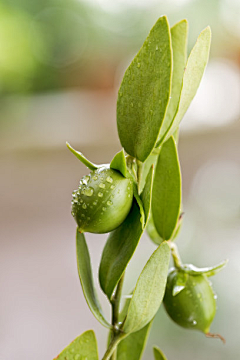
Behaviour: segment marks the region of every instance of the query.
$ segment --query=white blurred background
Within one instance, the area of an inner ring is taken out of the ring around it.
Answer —
[[[200,333],[182,329],[173,323],[161,308],[155,320],[143,360],[153,359],[152,344],[158,345],[166,354],[169,360],[186,359],[236,360],[240,358],[239,334],[240,262],[240,75],[240,6],[239,0],[147,0],[87,0],[37,0],[0,0],[0,120],[1,206],[0,229],[1,238],[0,265],[0,360],[52,359],[70,342],[83,331],[93,328],[96,332],[101,357],[104,351],[107,333],[95,320],[85,304],[78,278],[75,255],[75,224],[70,213],[71,192],[77,187],[79,180],[87,171],[65,147],[66,140],[96,163],[108,163],[120,148],[116,126],[116,107],[117,91],[125,69],[138,50],[157,18],[164,14],[168,16],[171,25],[185,17],[189,22],[189,51],[203,27],[211,26],[213,35],[210,61],[197,94],[181,125],[179,149],[182,169],[184,217],[183,228],[177,241],[183,261],[200,266],[213,265],[228,257],[229,265],[211,280],[218,297],[218,311],[211,330],[222,334],[226,339],[226,346],[217,340],[207,339]],[[128,269],[124,293],[130,291],[147,259],[155,247],[144,235]],[[106,237],[87,234],[96,282],[99,261]],[[107,301],[98,286],[101,301],[108,317],[110,313]]]

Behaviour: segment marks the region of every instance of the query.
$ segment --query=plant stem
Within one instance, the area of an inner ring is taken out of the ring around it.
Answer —
[[[113,327],[112,340],[113,341],[115,337],[117,337],[119,333],[118,326],[119,313],[121,297],[122,290],[123,286],[125,272],[122,276],[118,283],[115,293],[111,301],[112,307],[112,323]],[[113,351],[111,358],[111,360],[116,360],[117,358],[117,356],[116,347]]]
[[[177,269],[181,269],[182,265],[182,264],[179,253],[178,254],[178,249],[176,244],[170,241],[169,240],[169,244],[171,249],[171,253],[173,258],[174,264]]]
[[[137,160],[137,176],[138,188],[138,192],[140,192],[140,188],[142,177],[142,173],[143,163],[141,161]]]
[[[106,360],[110,359],[111,356],[114,352],[118,344],[125,336],[125,334],[124,333],[120,333],[114,337],[111,342],[109,346],[102,359],[102,360]]]

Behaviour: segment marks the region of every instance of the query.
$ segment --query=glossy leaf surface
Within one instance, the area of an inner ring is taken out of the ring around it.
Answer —
[[[105,245],[102,255],[99,271],[99,277],[100,285],[103,291],[108,297],[110,299],[115,288],[134,252],[139,241],[143,231],[141,222],[140,221],[141,216],[139,208],[135,201],[134,202],[129,214],[123,223],[115,230],[111,232]]]
[[[83,334],[79,336],[64,349],[54,360],[80,360],[84,359],[91,360],[98,360],[98,356],[97,343],[95,335],[93,331],[91,330],[84,332]]]
[[[77,228],[76,241],[77,258],[78,272],[79,276],[82,287],[83,292],[87,303],[91,311],[98,321],[104,326],[110,328],[111,326],[107,321],[104,316],[102,312],[101,308],[94,285],[91,266],[90,258],[89,253],[84,234],[79,232]]]
[[[168,141],[163,144],[156,167],[153,187],[152,208],[152,213],[155,226],[158,233],[164,240],[170,239],[176,227],[179,218],[181,203],[181,176],[177,150],[173,136]]]
[[[179,125],[181,120],[186,112],[197,91],[198,88],[208,61],[210,48],[211,38],[211,31],[209,27],[208,27],[202,31],[199,36],[196,43],[193,48],[188,58],[185,71],[184,71],[182,87],[178,109],[169,131],[167,135],[166,139],[172,135]]]
[[[162,122],[164,118],[169,100],[171,81],[172,56],[171,49],[170,31],[167,19],[164,15],[156,23],[151,30],[149,35],[138,53],[126,71],[121,85],[119,91],[117,105],[117,120],[118,132],[121,143],[128,154],[144,162],[150,154],[156,143]]]
[[[167,112],[165,117],[161,128],[158,142],[161,143],[165,137],[168,131],[173,120],[178,107],[182,85],[184,70],[186,65],[187,57],[187,42],[188,28],[188,24],[186,20],[182,20],[176,24],[171,28],[171,37],[173,57],[173,72],[172,77],[171,98],[168,105]]]
[[[166,357],[160,349],[156,347],[153,348],[154,355],[154,359],[157,360],[167,360],[167,359]]]
[[[139,277],[130,302],[126,318],[121,329],[126,333],[136,332],[142,328],[152,320],[161,304],[164,294],[167,278],[168,269],[170,257],[170,250],[169,245],[164,241],[154,252],[149,259]]]
[[[150,322],[144,327],[140,330],[129,335],[120,342],[117,349],[117,360],[140,360],[142,356],[148,337],[152,323],[153,322]]]
[[[121,151],[117,153],[113,159],[110,164],[110,168],[116,170],[117,170],[125,177],[127,177],[127,170],[126,161],[123,149]]]

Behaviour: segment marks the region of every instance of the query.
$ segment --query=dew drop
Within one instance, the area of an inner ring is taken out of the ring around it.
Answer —
[[[113,180],[109,175],[106,180],[108,183],[112,183],[113,181]]]
[[[92,179],[94,180],[97,180],[98,178],[98,176],[96,175],[95,176],[94,175]]]
[[[114,197],[114,195],[111,195],[112,200]]]
[[[132,197],[130,196],[132,195],[128,194],[128,198]]]
[[[100,188],[104,189],[105,188],[105,184],[104,183],[100,183],[99,186]]]
[[[197,321],[195,320],[193,320],[193,325],[196,325],[197,323]]]
[[[95,207],[97,205],[97,201],[94,201],[93,204]]]
[[[83,202],[82,207],[83,209],[87,209],[87,205],[84,203]]]
[[[217,295],[215,293],[214,295],[214,299],[216,300],[217,299]]]
[[[98,195],[98,197],[103,197],[103,193],[101,192],[99,192]]]
[[[138,63],[137,66],[137,68],[140,68],[141,67],[141,63]]]
[[[102,210],[105,211],[106,211],[106,207],[103,207]]]
[[[156,47],[156,51],[159,49],[157,44]]]
[[[115,187],[114,185],[110,185],[112,186],[109,188],[113,190]]]
[[[89,176],[85,176],[82,180],[83,184],[87,185],[89,180],[90,180],[90,177]]]
[[[83,192],[83,194],[89,197],[92,196],[94,191],[93,188],[89,187],[90,188],[85,188]]]
[[[122,97],[123,93],[121,92],[119,92],[119,96]]]
[[[80,203],[83,203],[83,199],[80,199]]]
[[[113,204],[111,200],[108,200],[107,203],[108,206],[111,206]]]

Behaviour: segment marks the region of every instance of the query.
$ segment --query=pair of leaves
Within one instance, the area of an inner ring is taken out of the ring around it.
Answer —
[[[55,359],[56,360],[81,360],[85,359],[90,360],[98,360],[98,354],[97,343],[95,335],[93,331],[91,330],[84,332],[83,334],[79,336],[64,349]]]
[[[167,140],[175,131],[195,95],[205,69],[209,55],[211,36],[210,28],[208,27],[200,34],[195,45],[192,50],[186,64],[187,26],[186,19],[180,22],[170,29],[167,18],[163,16],[155,24],[140,50],[126,71],[121,85],[119,91],[117,105],[117,122],[119,137],[122,145],[128,154],[143,162],[148,158],[157,142],[157,148],[165,139]]]

